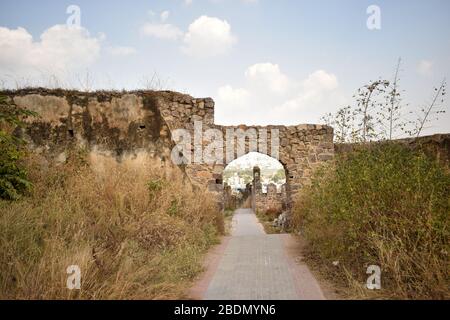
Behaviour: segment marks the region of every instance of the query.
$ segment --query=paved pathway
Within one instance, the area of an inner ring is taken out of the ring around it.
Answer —
[[[239,299],[252,300],[267,300],[320,299],[324,298],[319,286],[304,264],[299,270],[290,259],[283,245],[283,235],[267,235],[251,209],[238,209],[235,213],[232,223],[232,236],[227,246],[215,273],[206,291],[204,298],[212,300],[235,300]]]

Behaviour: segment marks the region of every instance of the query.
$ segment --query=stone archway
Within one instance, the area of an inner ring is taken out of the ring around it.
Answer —
[[[226,158],[224,163],[204,164],[190,164],[186,166],[186,172],[192,181],[199,185],[206,186],[210,191],[222,193],[222,173],[225,167],[228,163],[242,155],[252,151],[258,152],[276,158],[283,166],[286,173],[286,185],[289,202],[291,206],[292,201],[303,186],[310,183],[310,179],[313,172],[321,162],[329,161],[334,158],[333,128],[321,125],[275,126],[220,126],[212,124],[205,124],[209,128],[215,128],[223,131],[224,141],[224,149],[223,153],[226,154],[226,148],[230,141],[230,137],[226,132],[227,130],[231,131],[240,132],[241,136],[235,135],[231,139],[235,141],[233,155],[230,159]],[[256,137],[257,142],[261,140],[261,136],[269,142],[273,141],[273,136],[276,131],[278,143],[274,143],[278,150],[273,154],[273,145],[269,143],[265,146],[258,143],[257,148],[253,149],[250,141],[249,136]],[[239,145],[238,140],[244,141],[240,144],[243,149],[240,154],[238,149]]]

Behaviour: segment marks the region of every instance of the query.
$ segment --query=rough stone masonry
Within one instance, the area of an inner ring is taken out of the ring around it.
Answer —
[[[283,212],[287,210],[289,205],[287,196],[286,191],[286,183],[281,186],[280,192],[277,192],[277,187],[275,184],[271,183],[267,185],[267,192],[263,193],[262,189],[261,176],[261,169],[256,165],[253,169],[253,177],[251,189],[251,197],[252,209],[256,212],[266,212],[269,210],[274,210],[279,213]]]
[[[271,129],[277,129],[279,133],[279,160],[286,170],[288,200],[309,182],[313,170],[322,162],[331,160],[334,156],[333,129],[329,126],[309,124],[304,124],[293,126],[222,126],[214,124],[214,101],[210,98],[197,99],[185,94],[167,91],[132,91],[128,92],[110,91],[85,92],[57,89],[34,88],[0,92],[9,97],[19,106],[39,113],[40,118],[29,118],[27,127],[20,132],[29,142],[31,147],[40,152],[63,159],[67,150],[74,146],[81,146],[92,152],[100,153],[120,160],[126,157],[132,157],[142,153],[170,162],[171,151],[176,144],[171,135],[175,129],[186,129],[194,133],[194,121],[200,121],[204,131],[209,128],[218,129],[224,132],[228,129],[254,130],[259,135],[263,128],[267,133],[267,140],[271,140]],[[188,163],[180,167],[193,184],[219,194],[223,192],[222,175],[226,163],[205,164]],[[270,145],[267,150],[257,151],[271,155]],[[250,142],[245,138],[246,153]],[[203,145],[209,143],[202,140]]]

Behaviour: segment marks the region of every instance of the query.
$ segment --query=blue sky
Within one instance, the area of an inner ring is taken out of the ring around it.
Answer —
[[[80,86],[88,72],[91,88],[133,89],[147,85],[156,71],[162,87],[187,93],[197,97],[212,96],[216,102],[216,122],[227,124],[249,123],[275,124],[318,123],[321,115],[353,102],[352,96],[357,89],[371,80],[392,77],[397,59],[402,56],[401,86],[405,91],[406,112],[429,102],[433,88],[450,75],[450,2],[445,0],[418,1],[404,0],[389,1],[339,0],[302,1],[240,0],[90,1],[47,1],[1,0],[0,7],[0,77],[6,87],[16,83],[52,85],[63,83],[67,86]],[[67,17],[66,8],[70,5],[77,5],[81,11],[81,31],[65,30]],[[381,11],[381,30],[369,30],[365,24],[369,16],[366,11],[370,5],[377,5]],[[450,131],[450,117],[446,113],[427,133]],[[50,73],[57,81],[49,80]]]

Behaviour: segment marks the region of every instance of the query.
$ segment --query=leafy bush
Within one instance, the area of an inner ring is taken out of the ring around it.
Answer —
[[[0,96],[0,184],[0,199],[16,200],[31,187],[31,183],[27,179],[27,171],[19,164],[24,155],[23,147],[24,141],[13,136],[11,132],[15,127],[23,125],[22,118],[28,116],[33,116],[37,114],[17,107],[4,96]]]
[[[413,151],[402,145],[391,143],[379,143],[365,146],[351,153],[337,155],[335,163],[318,171],[310,187],[298,197],[294,211],[294,225],[303,231],[309,241],[311,252],[328,265],[333,261],[339,261],[339,271],[341,275],[347,274],[349,282],[363,284],[367,278],[366,267],[372,264],[379,265],[382,270],[382,294],[393,297],[406,298],[449,298],[449,291],[450,199],[450,172],[436,161],[427,157],[420,151]]]
[[[16,200],[31,187],[31,183],[27,179],[26,171],[20,166],[19,162],[23,155],[23,151],[20,150],[19,143],[13,137],[2,130],[0,130],[0,151],[1,149],[0,158],[0,198],[12,200]]]

